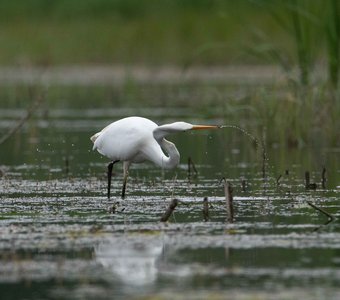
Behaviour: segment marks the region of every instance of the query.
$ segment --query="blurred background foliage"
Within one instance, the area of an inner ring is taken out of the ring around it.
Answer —
[[[105,63],[165,65],[169,64],[184,65],[191,63],[208,65],[239,64],[279,63],[285,68],[297,63],[305,74],[312,63],[327,61],[327,53],[333,56],[332,65],[336,69],[336,56],[339,49],[339,5],[337,0],[202,0],[55,0],[51,1],[39,0],[0,0],[0,65],[25,64],[39,65]],[[301,75],[304,81],[308,81],[305,75]]]
[[[167,105],[188,106],[210,117],[223,117],[226,121],[241,125],[243,120],[255,119],[260,137],[263,128],[270,128],[267,141],[291,146],[309,144],[312,138],[317,143],[324,139],[326,144],[339,145],[340,133],[339,71],[340,65],[340,0],[334,0],[49,0],[0,0],[0,67],[13,66],[28,67],[35,66],[50,67],[64,65],[110,65],[159,67],[176,66],[184,70],[192,66],[269,65],[281,68],[287,76],[285,81],[274,81],[269,87],[264,84],[249,87],[243,82],[233,86],[226,81],[227,92],[221,84],[200,83],[200,89],[210,96],[199,94],[194,97],[186,92],[188,86],[169,86],[172,92],[167,95],[164,86],[159,87],[152,85],[144,100],[143,92],[148,88],[129,81],[119,89],[109,86],[104,88],[86,87],[50,87],[47,101],[50,105],[63,103],[68,106],[98,105],[102,101],[102,106],[114,107],[127,105],[132,107],[165,105],[160,99],[171,98]],[[19,106],[26,106],[18,89],[10,88],[0,93],[12,95],[1,98],[12,105],[19,101]],[[100,102],[84,101],[84,97],[99,90],[101,96],[95,97]],[[53,90],[63,95],[64,102],[60,98],[53,100]],[[73,93],[80,94],[78,101]]]

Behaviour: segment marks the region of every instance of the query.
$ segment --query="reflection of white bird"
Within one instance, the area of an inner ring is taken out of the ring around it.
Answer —
[[[98,262],[107,269],[112,271],[122,282],[131,286],[135,286],[139,287],[152,284],[157,279],[159,270],[158,269],[157,262],[162,254],[164,245],[163,236],[154,235],[156,236],[143,236],[141,240],[137,236],[117,238],[116,236],[113,240],[104,241],[95,247],[95,257]]]
[[[108,167],[108,198],[110,198],[110,189],[113,164],[122,160],[124,176],[122,194],[122,198],[124,198],[129,167],[131,163],[140,163],[146,160],[150,161],[163,168],[173,168],[179,164],[180,155],[175,145],[164,138],[169,134],[189,130],[218,128],[218,126],[210,125],[195,125],[184,122],[177,122],[160,126],[148,119],[140,117],[127,117],[112,123],[99,132],[92,136],[91,139],[94,144],[93,150],[97,148],[98,152],[112,160]],[[164,149],[168,156],[165,155],[162,149]]]

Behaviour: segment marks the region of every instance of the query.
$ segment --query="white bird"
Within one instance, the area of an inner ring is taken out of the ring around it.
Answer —
[[[195,125],[184,122],[176,122],[159,126],[154,122],[146,118],[133,116],[121,119],[112,123],[90,138],[93,143],[93,150],[97,149],[99,153],[109,158],[111,161],[108,165],[108,198],[110,198],[110,192],[112,172],[113,165],[117,162],[123,161],[123,180],[122,197],[124,199],[129,167],[131,163],[140,163],[146,161],[150,161],[162,168],[171,169],[178,165],[180,160],[180,155],[175,145],[171,142],[165,139],[168,134],[190,130],[219,128],[219,126],[211,125]],[[168,156],[162,151],[164,150]]]

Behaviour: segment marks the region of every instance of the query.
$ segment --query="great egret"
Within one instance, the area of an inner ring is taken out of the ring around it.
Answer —
[[[154,122],[146,118],[133,116],[121,119],[112,123],[90,138],[93,143],[93,150],[97,149],[99,153],[107,157],[112,161],[108,165],[108,190],[107,195],[110,199],[110,194],[112,171],[113,165],[119,161],[123,161],[123,179],[122,198],[125,198],[125,193],[129,167],[131,163],[140,163],[146,161],[150,161],[163,168],[170,169],[178,165],[180,159],[180,155],[175,145],[164,138],[169,134],[188,130],[209,129],[219,128],[219,126],[209,125],[195,125],[184,122],[176,122],[159,126]],[[164,149],[168,156],[165,155],[162,149]]]

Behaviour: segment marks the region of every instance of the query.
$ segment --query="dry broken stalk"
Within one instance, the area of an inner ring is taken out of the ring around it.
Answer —
[[[167,222],[177,205],[178,204],[178,200],[176,199],[172,199],[170,203],[170,204],[167,209],[163,215],[160,220],[162,222]]]
[[[224,181],[224,189],[226,202],[227,212],[227,222],[232,223],[233,223],[234,217],[233,201],[232,188],[231,184],[224,178],[223,177],[221,181]]]

